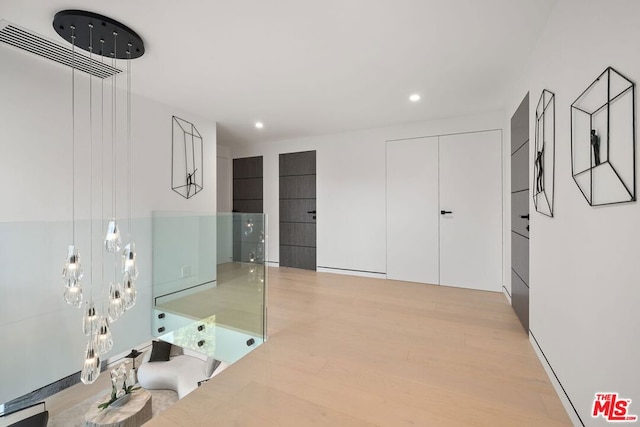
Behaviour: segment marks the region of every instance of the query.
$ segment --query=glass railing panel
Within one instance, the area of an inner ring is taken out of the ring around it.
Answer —
[[[153,227],[154,264],[153,272],[154,311],[152,321],[153,335],[166,341],[204,353],[214,358],[230,363],[234,362],[266,339],[265,215],[261,214],[231,214],[205,215],[179,213],[155,212]]]

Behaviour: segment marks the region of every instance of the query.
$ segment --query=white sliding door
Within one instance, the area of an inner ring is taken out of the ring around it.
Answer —
[[[440,209],[453,212],[440,216],[440,284],[461,287],[493,291],[500,291],[502,284],[502,193],[501,131],[488,131],[444,136],[440,137]]]
[[[438,223],[439,219],[438,202],[438,137],[387,142],[387,180],[387,278],[399,280],[437,284],[439,279]]]

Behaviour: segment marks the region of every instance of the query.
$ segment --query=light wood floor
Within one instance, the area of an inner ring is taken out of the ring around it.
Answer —
[[[319,273],[282,268],[270,268],[268,281],[269,341],[145,425],[154,427],[230,425],[289,426],[324,425],[328,426],[401,425],[425,426],[550,427],[571,425],[564,410],[514,313],[502,294],[400,282]]]
[[[157,310],[163,310],[195,319],[204,319],[213,315],[217,324],[233,329],[259,336],[263,336],[263,325],[264,285],[260,280],[263,266],[254,264],[229,262],[224,264],[219,264],[217,271],[217,287],[213,288],[175,299],[157,306]],[[247,280],[251,275],[250,270],[254,271],[254,280]]]

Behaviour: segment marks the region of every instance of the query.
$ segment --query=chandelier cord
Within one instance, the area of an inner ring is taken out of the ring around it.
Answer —
[[[115,143],[117,131],[117,72],[113,74],[112,97],[112,168],[112,219],[115,220],[117,208],[116,203],[116,174],[117,168],[116,164]],[[114,69],[116,67],[117,47],[117,32],[113,31],[114,39],[114,49],[112,61]]]
[[[131,173],[131,166],[132,162],[131,158],[132,154],[131,145],[131,52],[132,44],[128,42],[128,47],[127,54],[128,58],[127,65],[127,135],[128,157],[127,173],[128,187],[128,240],[131,244],[132,216],[132,196]]]
[[[93,287],[93,274],[94,270],[93,255],[93,179],[94,181],[93,172],[93,113],[92,109],[93,103],[93,86],[92,82],[93,72],[93,24],[89,24],[89,56],[91,67],[89,75],[89,125],[90,161],[90,198],[89,196],[90,207],[89,214],[90,230],[90,305],[93,301],[92,295]]]
[[[112,190],[113,198],[113,220],[115,221],[117,212],[116,197],[116,184],[117,166],[115,150],[115,144],[117,133],[117,73],[114,73],[113,102],[113,129],[112,152],[112,164],[113,186]],[[117,251],[114,251],[114,285],[117,289],[118,280],[117,275]],[[117,54],[117,38],[118,34],[115,30],[113,33],[114,37],[114,51],[113,60],[115,69]]]
[[[101,220],[101,229],[105,230],[104,199],[104,77],[101,80],[101,130],[100,169],[101,191],[101,204],[100,208]],[[100,285],[104,285],[104,278],[105,274],[104,263],[104,256],[100,257],[101,278]],[[104,39],[100,38],[101,48],[101,63],[104,64]],[[101,292],[100,299],[103,300],[104,296],[104,286],[101,287]],[[101,310],[104,314],[104,305]]]
[[[72,80],[72,126],[72,243],[75,248],[75,176],[75,67],[76,69],[75,62],[75,26],[71,26],[72,54],[72,74],[71,72]]]

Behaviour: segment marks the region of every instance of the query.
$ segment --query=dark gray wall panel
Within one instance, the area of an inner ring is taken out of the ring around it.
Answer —
[[[259,258],[259,254],[258,243],[253,243],[239,242],[236,244],[234,243],[233,251],[234,261],[239,262],[255,262]]]
[[[292,267],[311,270],[316,270],[316,248],[310,248],[295,246],[280,245],[280,266],[287,267]]]
[[[280,181],[279,190],[281,199],[302,198],[307,198],[316,199],[316,175],[299,175],[297,176],[280,176]]]
[[[263,200],[234,200],[234,210],[237,212],[241,212],[258,213],[262,212],[263,208]]]
[[[261,155],[257,157],[243,158],[233,160],[233,211],[244,213],[263,213],[263,159]],[[243,232],[246,226],[238,218],[234,218],[233,229],[233,260],[237,262],[251,262],[255,261],[257,253],[257,244],[255,243],[258,233],[253,233],[253,236],[246,236]],[[253,257],[249,255],[253,253]]]
[[[236,241],[234,241],[233,248],[233,261],[238,262],[245,262],[242,258],[242,246]]]
[[[261,155],[256,157],[233,159],[233,179],[250,178],[263,178],[263,159]]]
[[[280,176],[303,175],[316,175],[316,151],[307,151],[309,152],[304,152],[281,154],[279,159],[280,163]]]
[[[261,177],[259,178],[253,178],[235,179],[233,187],[233,199],[238,200],[263,200],[263,178]]]
[[[511,156],[511,190],[512,192],[524,190],[529,188],[529,143],[528,143]]]
[[[529,239],[528,239],[517,234],[512,231],[511,233],[512,239],[512,268],[528,285],[529,279]]]
[[[233,160],[233,212],[256,213],[263,213],[263,159],[261,155],[257,157],[243,158]]]
[[[308,212],[316,210],[316,199],[285,199],[280,201],[280,222],[295,222],[316,223],[315,214],[313,214]]]
[[[511,152],[512,154],[524,143],[529,140],[529,93],[525,97],[514,114],[511,119]]]
[[[234,217],[233,226],[233,240],[244,243],[256,243],[261,242],[261,231],[263,226],[262,221],[262,216],[252,217],[247,215],[243,215],[241,220],[238,216]],[[251,228],[248,227],[248,223],[252,223]]]
[[[524,236],[529,237],[529,231],[527,228],[529,224],[529,220],[521,218],[521,216],[529,214],[529,192],[527,190],[511,194],[511,220],[512,230]]]
[[[527,332],[529,329],[529,288],[512,270],[512,305],[515,312]]]

